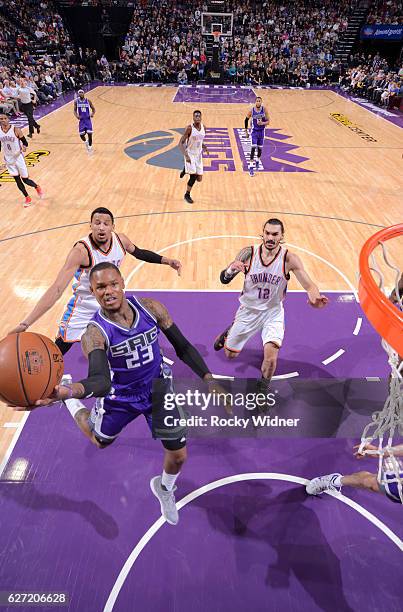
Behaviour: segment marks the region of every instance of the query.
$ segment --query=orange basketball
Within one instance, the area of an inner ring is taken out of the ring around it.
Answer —
[[[37,333],[24,332],[9,335],[0,342],[0,399],[6,403],[17,406],[31,406],[38,400],[48,397],[56,385],[60,383],[63,373],[63,357],[58,347],[49,338]]]

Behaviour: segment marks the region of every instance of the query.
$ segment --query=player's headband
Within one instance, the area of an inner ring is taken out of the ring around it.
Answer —
[[[83,89],[79,89],[81,90],[78,90],[78,94],[82,94],[80,93],[84,94],[85,93]]]

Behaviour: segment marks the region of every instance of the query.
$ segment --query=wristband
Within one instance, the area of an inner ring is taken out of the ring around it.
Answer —
[[[59,386],[61,386],[68,389],[69,391],[69,395],[67,399],[72,399],[73,395],[73,393],[72,384],[63,384]]]

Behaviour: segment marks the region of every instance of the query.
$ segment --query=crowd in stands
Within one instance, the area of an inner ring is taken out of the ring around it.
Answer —
[[[350,67],[340,79],[340,85],[342,89],[359,97],[366,98],[376,104],[390,108],[399,107],[403,96],[403,64],[391,68],[386,60],[377,53],[374,55],[361,55],[357,54],[350,57]]]
[[[374,23],[385,24],[403,24],[403,17],[402,2],[398,0],[376,0],[371,3],[370,11],[367,19],[367,23],[374,24]]]
[[[348,25],[348,17],[358,0],[342,0],[336,4],[331,0],[306,0],[290,3],[256,2],[252,0],[233,0],[232,9],[234,16],[232,38],[221,37],[221,60],[224,72],[229,80],[237,83],[266,84],[274,83],[295,85],[324,84],[339,76],[340,66],[334,59],[335,46]],[[174,2],[164,1],[144,6],[138,6],[134,9],[132,22],[121,53],[121,58],[127,78],[134,81],[177,81],[181,83],[192,81],[205,77],[208,67],[206,52],[206,40],[200,35],[200,16],[204,6],[178,1]]]
[[[201,14],[207,7],[199,2],[191,3],[184,0],[141,0],[134,3],[132,20],[118,60],[110,62],[103,54],[100,58],[95,50],[74,48],[57,6],[49,0],[0,0],[0,107],[11,113],[18,112],[18,89],[21,79],[26,79],[41,104],[51,102],[66,91],[79,88],[95,78],[108,82],[126,81],[135,83],[154,82],[186,84],[206,79],[210,68],[206,38],[202,36],[200,26]],[[401,90],[401,78],[378,56],[352,60],[347,73],[335,56],[335,47],[347,28],[349,16],[361,0],[303,0],[296,2],[233,0],[230,7],[233,13],[233,37],[220,37],[220,63],[227,82],[253,85],[272,84],[302,86],[338,84],[355,94],[366,96],[377,104],[390,104]],[[395,20],[399,4],[394,0],[374,0],[371,19]],[[107,5],[115,0],[93,0],[98,4]],[[39,45],[42,54],[35,53]]]

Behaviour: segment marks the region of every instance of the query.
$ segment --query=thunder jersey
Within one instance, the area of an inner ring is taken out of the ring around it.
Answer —
[[[91,109],[90,106],[89,102],[87,98],[82,99],[77,97],[76,101],[77,107],[77,111],[80,119],[85,119],[90,118]]]
[[[252,254],[250,266],[245,276],[243,290],[239,299],[241,305],[245,306],[251,309],[261,311],[282,305],[285,295],[289,278],[285,271],[285,262],[287,253],[287,249],[281,247],[274,259],[270,264],[265,265],[262,260],[262,244],[252,247]]]
[[[116,402],[128,403],[134,401],[143,395],[151,392],[153,379],[161,377],[162,361],[162,356],[158,340],[160,329],[155,318],[140,302],[135,296],[125,296],[134,314],[134,319],[130,330],[107,319],[100,308],[89,323],[96,326],[102,333],[106,341],[107,349],[107,355],[112,375],[112,389],[107,397]]]
[[[196,129],[192,123],[192,130],[187,142],[187,153],[192,156],[201,156],[202,152],[202,147],[205,136],[205,129],[202,123],[200,131]]]
[[[266,121],[264,106],[263,108],[263,104],[258,110],[255,106],[252,109],[252,129],[255,131],[264,131],[265,127],[264,125],[258,125],[258,120]]]
[[[79,267],[74,275],[72,287],[73,291],[73,296],[69,303],[74,302],[76,307],[81,308],[89,309],[95,312],[100,306],[90,291],[89,276],[92,268],[99,263],[104,262],[111,262],[119,268],[126,252],[117,234],[112,232],[110,247],[107,251],[102,251],[94,242],[90,235],[79,240],[76,244],[83,244],[88,254],[89,260],[89,267]]]
[[[21,153],[21,145],[20,140],[15,134],[14,127],[10,126],[9,130],[5,133],[1,127],[0,130],[0,141],[3,154],[5,161],[14,161]]]

